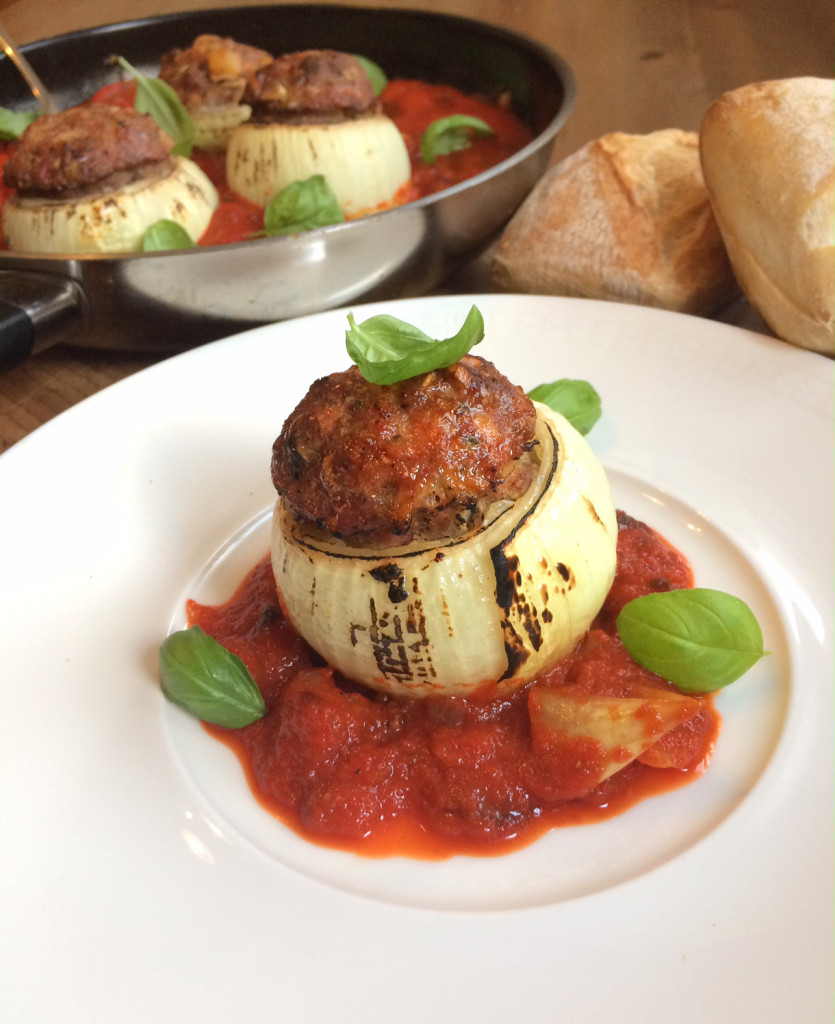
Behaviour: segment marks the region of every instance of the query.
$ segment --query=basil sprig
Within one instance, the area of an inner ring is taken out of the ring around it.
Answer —
[[[162,130],[174,139],[173,154],[189,157],[193,148],[195,135],[195,126],[193,120],[174,89],[167,83],[159,79],[146,77],[122,57],[116,57],[117,64],[137,81],[135,107],[138,111],[150,114]]]
[[[733,595],[712,589],[694,588],[644,595],[626,604],[617,618],[618,633],[630,656],[641,665],[663,677],[684,691],[710,692],[723,688],[743,675],[765,654],[761,629],[755,616],[746,603]]]
[[[344,221],[344,214],[336,197],[324,177],[317,174],[305,180],[293,182],[276,194],[264,210],[264,235],[271,236],[291,234]]]
[[[484,338],[484,324],[482,314],[476,306],[472,306],[460,330],[452,337],[441,340],[433,339],[416,327],[389,315],[374,316],[358,325],[352,314],[347,314],[350,327],[346,334],[346,345],[349,356],[356,363],[365,379],[372,383],[386,385],[395,383],[456,363]]]
[[[563,378],[548,384],[541,384],[528,393],[528,397],[547,406],[562,415],[583,435],[587,434],[601,416],[601,398],[592,385],[586,381]]]
[[[362,65],[371,83],[375,96],[379,96],[385,88],[387,84],[387,76],[379,65],[367,58],[357,54],[353,54],[354,58]]]
[[[196,244],[183,226],[171,219],[160,219],[149,226],[142,238],[142,251],[148,252],[161,251],[176,249],[193,248]]]
[[[472,145],[472,135],[487,136],[495,134],[494,130],[483,120],[469,115],[457,114],[441,118],[431,123],[422,134],[420,145],[420,153],[422,161],[427,164],[433,164],[437,156],[468,148]]]
[[[228,728],[241,728],[263,717],[266,712],[264,700],[254,681],[242,661],[197,626],[170,634],[162,644],[158,653],[163,693],[171,701],[202,720]]]
[[[20,137],[28,126],[40,117],[40,111],[32,111],[18,112],[0,106],[0,141],[12,141]]]

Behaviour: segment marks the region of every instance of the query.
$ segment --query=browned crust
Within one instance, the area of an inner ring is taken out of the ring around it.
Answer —
[[[534,406],[521,389],[511,384],[488,361],[469,355],[454,366],[384,387],[366,382],[356,367],[318,380],[286,422],[273,447],[272,482],[296,519],[356,545],[388,547],[420,539],[450,537],[474,528],[490,504],[501,499],[513,500],[528,490],[535,468],[528,454],[534,445],[536,418]]]
[[[205,34],[197,37],[191,47],[169,51],[161,57],[159,77],[174,89],[187,109],[193,113],[209,108],[241,103],[248,82],[252,75],[274,59],[266,50],[240,43],[228,37]]]
[[[4,184],[27,193],[47,193],[58,194],[95,185],[120,172],[128,172],[167,160],[173,147],[173,139],[161,130],[152,116],[134,110],[97,103],[92,103],[41,117],[30,125],[22,135],[4,169]]]
[[[245,101],[252,106],[254,120],[318,120],[350,118],[376,112],[379,104],[365,69],[353,55],[331,50],[308,50],[283,55],[261,69],[252,77],[245,94]]]
[[[708,313],[736,296],[737,288],[704,184],[699,161],[697,135],[672,129],[641,136],[612,133],[591,142],[547,172],[507,227],[495,251],[492,269],[494,283],[502,290],[614,300],[695,313]]]

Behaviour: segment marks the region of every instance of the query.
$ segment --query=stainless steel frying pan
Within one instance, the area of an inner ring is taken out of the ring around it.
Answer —
[[[307,48],[330,48],[363,54],[378,63],[390,76],[449,83],[465,91],[491,94],[509,89],[517,113],[533,128],[535,140],[502,164],[442,193],[362,219],[290,236],[201,249],[109,256],[25,256],[0,251],[0,363],[8,364],[57,341],[97,348],[175,352],[243,329],[355,302],[424,294],[493,239],[546,168],[553,140],[573,107],[577,91],[571,68],[549,49],[522,36],[471,20],[437,13],[316,5],[282,5],[209,10],[162,16],[60,36],[22,48],[25,55],[61,108],[83,100],[119,75],[107,58],[120,54],[146,74],[157,75],[160,55],[171,48],[188,46],[199,33],[210,32],[261,46],[277,53]],[[0,105],[15,109],[33,109],[35,101],[11,60],[0,59]]]

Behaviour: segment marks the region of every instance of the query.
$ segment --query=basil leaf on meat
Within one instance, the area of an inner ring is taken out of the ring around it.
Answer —
[[[305,180],[293,182],[275,195],[265,209],[264,224],[264,234],[271,236],[291,234],[344,221],[344,214],[335,195],[323,175],[314,175]]]
[[[150,114],[161,128],[174,140],[173,154],[187,157],[191,154],[195,136],[195,128],[193,120],[174,89],[167,83],[159,79],[146,77],[122,57],[117,57],[117,63],[136,80],[137,86],[135,107],[138,111]]]
[[[163,693],[171,701],[202,720],[228,728],[241,728],[263,717],[266,712],[264,700],[252,677],[241,660],[208,635],[198,625],[169,635],[160,647],[159,660]]]
[[[452,365],[458,361],[484,338],[484,324],[482,315],[476,306],[472,306],[462,327],[454,337],[441,340],[433,339],[417,328],[387,314],[375,316],[358,325],[352,314],[348,313],[350,327],[346,334],[346,345],[349,356],[358,366],[364,378],[372,383],[387,385]]]
[[[717,590],[694,588],[645,595],[626,603],[617,620],[618,633],[630,656],[641,665],[663,677],[683,691],[711,692],[722,688],[742,676],[764,655],[762,633],[758,621],[746,603],[733,595]]]
[[[196,244],[183,226],[174,221],[167,219],[161,219],[149,226],[142,238],[142,250],[146,252],[162,251],[174,249],[193,248]]]
[[[528,397],[547,406],[562,415],[583,435],[587,434],[601,416],[601,400],[599,395],[591,384],[585,381],[563,378],[548,384],[541,384],[528,393]]]
[[[472,145],[472,135],[483,136],[495,135],[494,130],[483,120],[467,115],[456,114],[441,118],[431,123],[423,133],[420,144],[421,159],[427,164],[433,164],[437,156],[468,148]]]
[[[366,72],[373,88],[375,96],[379,96],[383,91],[387,84],[387,76],[379,65],[367,58],[357,54],[354,54],[355,59],[360,63]]]
[[[12,141],[20,137],[28,126],[40,116],[40,111],[31,111],[19,112],[0,107],[0,141]]]

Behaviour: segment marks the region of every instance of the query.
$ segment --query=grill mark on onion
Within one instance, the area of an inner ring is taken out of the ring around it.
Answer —
[[[426,631],[426,624],[421,601],[416,601],[408,607],[405,623],[398,614],[378,613],[376,602],[372,596],[369,600],[370,624],[367,630],[375,663],[383,678],[395,680],[404,685],[419,685],[425,680],[435,678],[436,674],[431,658],[431,643]],[[367,629],[362,624],[352,624],[351,629],[351,642],[354,647],[358,642],[357,633]],[[423,654],[423,659],[409,658],[408,651],[415,655]]]
[[[490,556],[496,583],[496,601],[502,613],[501,626],[503,632],[507,666],[499,681],[513,677],[519,668],[530,656],[530,651],[510,620],[510,614],[515,609],[519,615],[534,650],[538,650],[542,643],[542,632],[541,627],[526,598],[520,590],[521,576],[518,571],[518,558],[507,555],[506,549],[517,533],[538,508],[544,496],[548,494],[558,468],[560,457],[559,442],[551,426],[546,424],[552,443],[551,462],[546,479],[535,501],[504,540],[490,550]]]
[[[393,604],[397,604],[409,598],[405,583],[405,577],[403,569],[394,563],[387,563],[369,571],[369,575],[375,580],[382,583],[388,583],[388,599]]]

